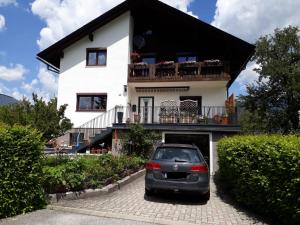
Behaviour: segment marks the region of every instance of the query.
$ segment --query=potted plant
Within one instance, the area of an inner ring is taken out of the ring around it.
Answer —
[[[223,114],[221,118],[221,123],[222,125],[226,125],[229,124],[229,118],[227,113],[225,114]]]
[[[141,57],[139,53],[135,52],[132,52],[131,55],[131,61],[132,63],[136,63],[140,62]]]

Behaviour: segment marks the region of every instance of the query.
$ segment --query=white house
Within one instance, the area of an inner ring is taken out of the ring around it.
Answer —
[[[74,131],[67,135],[72,145],[77,132],[82,132],[82,138],[88,140],[93,137],[85,148],[108,136],[111,141],[112,148],[116,151],[115,130],[126,132],[129,123],[142,123],[146,129],[152,129],[161,133],[163,142],[185,142],[197,144],[210,159],[211,172],[214,170],[216,143],[220,137],[240,132],[240,127],[238,123],[238,110],[234,104],[234,99],[228,97],[228,89],[239,74],[245,67],[254,50],[254,46],[242,40],[216,28],[165,4],[157,0],[127,0],[64,38],[38,54],[38,59],[44,62],[51,71],[59,72],[58,105],[68,104],[66,115],[74,124]]]

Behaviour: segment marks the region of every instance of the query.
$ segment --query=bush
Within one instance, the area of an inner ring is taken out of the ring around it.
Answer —
[[[145,162],[145,161],[138,157],[120,156],[114,156],[110,154],[104,154],[106,155],[94,156],[79,156],[75,158],[66,158],[68,157],[61,158],[49,157],[44,160],[44,169],[43,167],[44,176],[43,187],[47,193],[61,193],[69,191],[78,191],[89,188],[100,188],[104,185],[109,184],[130,174],[141,169]]]
[[[260,213],[277,219],[283,224],[300,224],[300,137],[295,136],[265,135],[258,135],[254,136],[238,136],[224,139],[219,142],[218,147],[220,174],[232,192],[237,201],[251,208]]]
[[[149,130],[145,130],[143,126],[140,124],[131,124],[130,127],[129,132],[124,134],[123,141],[123,146],[124,150],[127,155],[134,155],[142,157],[146,159],[148,159],[153,149],[154,144],[160,140],[161,139],[160,135],[154,132]]]
[[[43,147],[43,143],[41,140],[41,135],[35,130],[27,127],[17,126],[10,127],[1,125],[0,130],[0,211],[0,218],[8,217],[42,208],[45,204],[44,196],[44,192],[41,185],[42,172],[41,161],[41,156]]]

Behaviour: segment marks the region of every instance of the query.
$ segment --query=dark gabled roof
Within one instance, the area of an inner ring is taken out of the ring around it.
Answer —
[[[214,51],[229,51],[231,56],[230,60],[235,61],[231,66],[233,69],[231,76],[232,78],[228,85],[230,85],[244,68],[253,54],[255,49],[253,45],[204,22],[157,0],[127,0],[95,19],[80,28],[54,44],[46,49],[37,54],[37,58],[53,68],[59,70],[60,66],[60,59],[63,55],[63,50],[82,38],[91,34],[96,30],[113,20],[127,11],[130,11],[134,15],[145,17],[143,13],[149,11],[150,9],[154,9],[162,15],[166,17],[179,18],[187,24],[191,25],[192,29],[200,29],[207,36],[207,40],[214,39],[215,43]],[[154,20],[158,20],[157,16],[152,15]],[[231,46],[229,48],[225,45]],[[219,43],[221,39],[221,43]]]

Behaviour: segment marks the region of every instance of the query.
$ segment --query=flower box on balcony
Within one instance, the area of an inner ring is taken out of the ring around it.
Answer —
[[[222,66],[223,65],[222,61],[221,61],[217,59],[213,60],[204,60],[204,65],[207,66]]]
[[[173,115],[161,115],[160,118],[160,123],[177,123],[177,116]]]
[[[196,123],[195,116],[187,115],[181,115],[180,118],[180,123]]]

